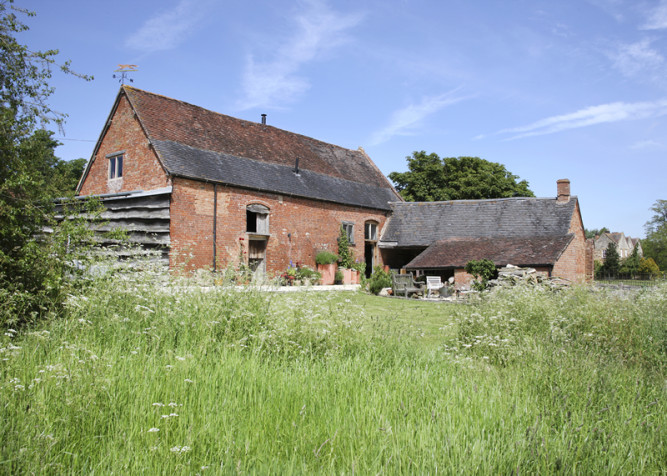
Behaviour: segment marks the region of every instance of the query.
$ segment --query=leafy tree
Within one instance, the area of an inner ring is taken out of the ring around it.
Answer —
[[[660,269],[653,259],[654,258],[640,258],[639,272],[642,274],[649,274],[652,276],[658,276],[660,273]]]
[[[605,233],[609,233],[610,231],[607,227],[603,227],[599,229],[593,229],[591,230],[585,229],[585,236],[587,239],[592,238],[596,238],[594,237],[599,236]]]
[[[475,277],[475,281],[473,283],[473,288],[479,291],[486,289],[488,281],[497,275],[496,267],[492,260],[485,259],[480,260],[473,260],[468,262],[465,267],[465,271]]]
[[[64,117],[51,109],[47,101],[54,89],[48,84],[58,51],[34,52],[17,42],[15,35],[28,29],[18,15],[34,16],[33,12],[14,7],[11,0],[0,0],[0,158],[0,274],[0,326],[22,324],[57,309],[62,302],[64,294],[63,280],[66,267],[64,254],[70,250],[75,233],[74,221],[68,221],[61,227],[55,227],[52,199],[58,187],[52,179],[57,161],[53,152],[57,142],[52,139],[52,133],[37,129],[51,121],[61,127]],[[63,72],[73,74],[67,62],[59,66]],[[54,233],[43,235],[46,227],[53,229]]]
[[[645,257],[649,257],[653,259],[660,269],[667,269],[667,200],[657,200],[651,208],[655,215],[645,225],[646,237],[642,242],[642,246]]]
[[[389,177],[405,200],[410,201],[439,201],[469,199],[481,199],[535,196],[528,186],[528,182],[524,180],[518,181],[518,176],[512,174],[501,164],[490,162],[477,157],[440,158],[437,154],[414,151],[411,157],[406,157],[409,171],[405,172],[391,172]]]
[[[608,245],[606,252],[605,259],[602,269],[602,273],[607,276],[615,276],[619,273],[620,267],[620,257],[618,252],[616,243],[612,242]]]
[[[638,248],[638,244],[634,245],[632,253],[622,262],[621,267],[621,273],[628,274],[635,274],[639,271],[640,259]]]

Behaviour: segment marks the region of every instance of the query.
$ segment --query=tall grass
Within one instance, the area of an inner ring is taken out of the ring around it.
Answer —
[[[580,289],[555,295],[538,289],[517,289],[466,306],[434,306],[442,325],[423,328],[405,325],[411,319],[418,325],[423,304],[347,293],[281,295],[221,288],[208,292],[178,288],[163,291],[153,284],[117,280],[100,282],[85,294],[70,297],[67,316],[19,333],[8,330],[0,342],[0,473],[288,473],[556,473],[665,473],[665,376],[667,298],[665,287],[626,297]]]

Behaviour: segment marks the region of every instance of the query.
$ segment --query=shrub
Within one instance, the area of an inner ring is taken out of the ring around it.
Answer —
[[[321,274],[318,272],[308,267],[304,266],[296,269],[296,279],[304,280],[305,279],[309,280],[314,283],[318,283],[321,278]]]
[[[497,273],[495,265],[492,260],[485,259],[480,260],[473,260],[468,262],[465,267],[465,271],[475,277],[472,287],[479,291],[486,289],[489,280],[496,276]]]
[[[315,260],[316,264],[322,265],[326,265],[334,263],[338,261],[338,256],[334,253],[327,250],[322,250],[317,253]]]
[[[649,274],[652,276],[657,276],[660,274],[660,270],[658,266],[652,258],[641,258],[639,266],[639,272],[645,274]]]
[[[344,278],[342,271],[338,270],[337,269],[335,273],[334,280],[335,284],[341,284]]]
[[[389,287],[391,287],[392,282],[390,273],[383,270],[382,266],[376,266],[374,269],[372,274],[368,281],[368,291],[375,295],[379,294],[382,289]]]
[[[366,264],[364,261],[355,261],[355,262],[351,264],[351,268],[359,272],[361,276],[365,276]]]

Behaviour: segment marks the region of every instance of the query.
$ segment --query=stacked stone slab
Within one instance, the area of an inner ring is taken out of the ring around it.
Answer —
[[[509,264],[506,266],[498,269],[498,278],[488,282],[489,287],[504,287],[520,285],[547,285],[553,288],[561,288],[570,285],[570,282],[564,279],[555,277],[549,277],[537,272],[536,269],[527,267],[519,267]]]

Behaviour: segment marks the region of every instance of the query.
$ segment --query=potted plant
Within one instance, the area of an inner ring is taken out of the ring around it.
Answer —
[[[321,283],[325,285],[334,284],[336,268],[336,262],[339,260],[337,255],[327,250],[322,250],[317,253],[316,258],[317,271],[321,274]]]
[[[296,278],[296,274],[297,272],[296,268],[288,267],[288,268],[285,273],[284,272],[281,276],[281,280],[283,285],[289,286],[293,285]]]
[[[343,272],[340,270],[335,271],[334,282],[336,284],[343,284],[343,280],[344,278]]]
[[[363,261],[358,261],[358,260],[351,264],[351,266],[355,273],[352,277],[353,283],[351,284],[359,284],[361,281],[361,277],[365,275],[366,263]]]
[[[302,266],[297,269],[297,279],[301,281],[301,283],[307,285],[314,284],[318,284],[321,278],[321,274],[319,272],[315,271],[310,268],[306,266]]]

